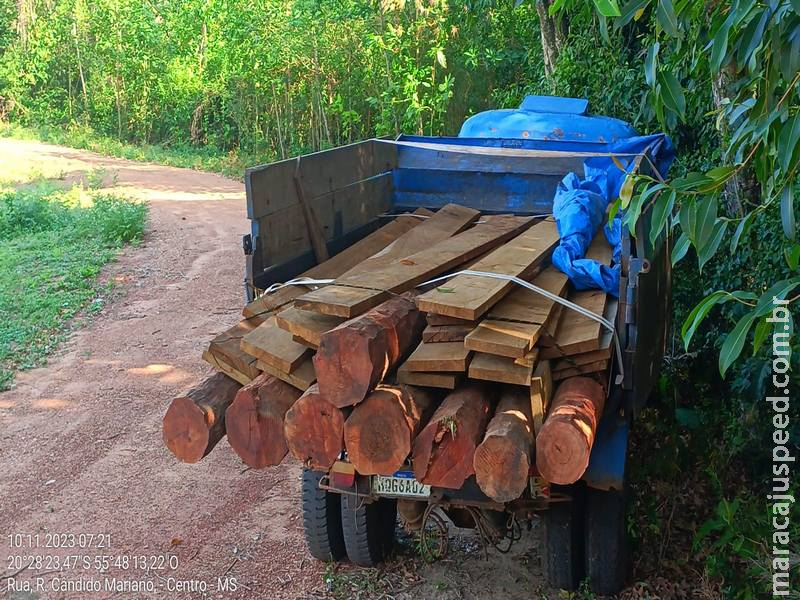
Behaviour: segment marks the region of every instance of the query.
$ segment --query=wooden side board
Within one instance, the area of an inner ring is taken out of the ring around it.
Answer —
[[[343,319],[290,307],[280,312],[275,315],[276,323],[280,328],[303,340],[316,348],[320,344],[322,335],[341,324]]]
[[[469,320],[475,320],[484,314],[505,295],[515,287],[513,282],[472,275],[460,275],[442,284],[438,288],[419,296],[416,301],[421,310],[434,313]],[[544,220],[495,250],[472,266],[473,270],[525,278],[538,269],[550,255],[560,239],[555,221]]]
[[[503,243],[528,228],[533,221],[527,217],[498,216],[485,218],[483,223],[417,253],[365,274],[338,278],[335,284],[311,292],[297,298],[295,305],[303,309],[348,318],[352,318],[381,303],[393,293],[401,293],[410,289]]]

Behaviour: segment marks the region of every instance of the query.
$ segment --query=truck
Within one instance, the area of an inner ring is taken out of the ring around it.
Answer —
[[[663,143],[628,144],[635,150],[619,153],[620,142],[641,139],[629,124],[613,118],[589,115],[587,100],[529,95],[517,109],[489,110],[467,119],[457,137],[402,135],[393,139],[373,139],[248,169],[245,178],[250,233],[244,236],[246,299],[251,302],[259,291],[291,279],[316,264],[315,241],[306,223],[310,206],[324,235],[324,248],[331,257],[379,227],[389,217],[422,208],[435,209],[453,202],[480,210],[482,214],[547,215],[553,213],[553,198],[560,181],[569,173],[582,173],[587,158],[609,158],[632,166],[628,170],[662,178],[657,167]],[[619,297],[615,326],[621,352],[612,362],[607,397],[587,470],[579,481],[566,487],[548,483],[533,469],[524,495],[504,505],[487,498],[470,478],[459,490],[431,488],[415,482],[410,467],[390,477],[360,475],[349,465],[346,451],[328,472],[303,471],[301,501],[305,535],[310,553],[319,560],[350,560],[358,565],[373,566],[385,559],[393,546],[398,511],[406,524],[415,525],[427,541],[422,547],[435,556],[442,549],[447,531],[444,516],[460,527],[475,527],[489,543],[512,543],[520,526],[541,519],[544,567],[549,583],[556,588],[575,589],[586,577],[596,593],[616,593],[624,586],[629,569],[626,511],[628,503],[626,467],[631,427],[657,382],[670,322],[670,239],[666,233],[651,243],[652,204],[642,207],[634,232],[623,227]],[[304,192],[297,194],[298,176]]]

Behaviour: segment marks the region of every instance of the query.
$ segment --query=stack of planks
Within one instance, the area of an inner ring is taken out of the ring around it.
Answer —
[[[219,372],[173,401],[164,418],[163,434],[166,445],[183,462],[197,462],[227,434],[232,449],[252,469],[278,465],[289,452],[314,470],[327,471],[344,455],[360,475],[392,475],[409,463],[420,483],[458,489],[473,475],[484,494],[500,503],[521,497],[535,468],[550,481],[560,484],[578,480],[585,470],[606,393],[606,377],[611,361],[611,337],[598,323],[507,279],[517,277],[614,321],[616,304],[601,291],[573,291],[566,276],[550,265],[550,256],[560,240],[554,220],[505,215],[481,216],[477,210],[449,204],[435,212],[423,209],[396,218],[349,248],[300,275],[310,279],[334,279],[330,285],[288,285],[266,294],[244,307],[242,321],[212,339],[202,357]],[[609,264],[612,252],[603,235],[597,235],[587,256]],[[434,285],[425,282],[466,268],[500,277],[459,274]],[[554,395],[554,386],[565,380]]]

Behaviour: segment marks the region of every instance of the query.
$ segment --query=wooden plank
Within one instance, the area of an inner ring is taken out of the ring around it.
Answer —
[[[360,263],[381,251],[404,234],[421,224],[423,219],[411,216],[400,216],[324,262],[304,272],[301,276],[316,279],[325,279],[338,277]],[[274,293],[263,296],[246,305],[242,314],[255,325],[262,323],[278,308],[291,302],[297,297],[307,292],[309,288],[302,286],[289,286],[280,289]],[[419,209],[412,214],[428,217],[434,213],[425,209]]]
[[[241,349],[261,361],[289,374],[296,369],[311,352],[309,348],[294,341],[290,333],[278,327],[273,316],[241,339]]]
[[[550,361],[544,360],[536,365],[532,375],[530,391],[531,397],[531,403],[534,432],[536,435],[541,428],[552,397],[553,387],[553,382]]]
[[[460,275],[417,298],[417,303],[421,310],[474,321],[485,313],[504,296],[514,288],[514,284],[508,281],[470,275]],[[525,278],[535,271],[550,255],[560,240],[556,223],[549,219],[538,223],[522,234],[495,250],[471,267],[474,270]]]
[[[568,308],[563,311],[558,327],[554,336],[554,346],[542,349],[541,358],[559,358],[596,351],[600,349],[601,334],[605,327],[593,319],[579,314]],[[613,320],[616,313],[616,300],[609,302],[605,292],[598,290],[574,292],[569,296],[569,300],[596,314],[603,314],[605,318]]]
[[[469,378],[504,383],[531,386],[533,368],[516,364],[513,359],[484,353],[475,353],[469,365]]]
[[[237,369],[228,363],[224,357],[215,355],[209,350],[203,350],[202,359],[219,371],[227,375],[242,385],[246,385],[250,383],[253,378]]]
[[[208,352],[215,357],[222,360],[231,367],[248,378],[253,379],[259,375],[259,371],[255,366],[255,359],[240,349],[240,340],[255,328],[245,321],[241,321],[213,338],[209,344]],[[210,363],[216,366],[214,362]]]
[[[552,372],[552,376],[555,381],[559,381],[570,377],[604,371],[608,370],[609,364],[609,359],[599,361],[567,369]]]
[[[430,343],[422,342],[407,359],[403,366],[405,370],[419,372],[465,372],[469,361],[469,352],[461,342]]]
[[[526,323],[546,323],[556,303],[542,295],[524,288],[518,287],[510,293],[488,311],[487,319],[504,320]],[[566,294],[568,283],[568,277],[554,267],[549,266],[531,280],[531,283],[555,295],[562,296]]]
[[[296,335],[293,335],[292,337],[294,341],[300,344],[304,345],[313,350],[317,350],[319,346],[303,338]]]
[[[287,373],[273,366],[262,361],[257,361],[256,364],[259,369],[267,373],[276,377],[300,390],[304,391],[316,382],[316,376],[313,365],[312,357],[309,354],[297,367],[292,373]]]
[[[523,323],[485,319],[475,329],[466,336],[464,342],[465,348],[479,352],[489,353],[514,359],[524,357],[526,353],[532,349],[542,330],[541,324]]]
[[[453,390],[460,384],[464,377],[463,373],[449,372],[424,372],[408,371],[402,366],[398,369],[397,376],[398,382],[410,385],[448,389]]]
[[[401,293],[479,255],[489,249],[505,242],[530,226],[532,220],[527,217],[497,216],[484,218],[485,222],[406,258],[371,272],[366,276],[362,274],[338,279],[336,284],[306,294],[296,299],[296,307],[348,318],[356,316],[384,301],[393,293]]]
[[[520,366],[533,367],[536,365],[538,358],[539,351],[537,347],[528,351],[523,357],[514,359],[514,363],[520,365]]]
[[[473,327],[477,326],[477,321],[469,321],[455,318],[443,315],[439,315],[434,313],[427,313],[427,321],[430,326],[443,326],[458,325]]]
[[[314,347],[318,347],[320,343],[322,335],[341,324],[343,319],[336,317],[301,310],[292,307],[286,309],[275,315],[277,325],[282,329],[291,333],[292,335],[300,338]]]
[[[556,372],[609,359],[612,355],[612,333],[608,330],[604,328],[601,336],[600,347],[598,350],[566,357],[555,361],[553,365],[553,371]]]
[[[427,343],[463,342],[465,338],[472,330],[471,326],[458,325],[436,326],[429,325],[423,330],[422,337],[423,341]]]

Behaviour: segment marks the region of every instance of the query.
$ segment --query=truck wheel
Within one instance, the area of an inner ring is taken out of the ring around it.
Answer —
[[[346,551],[342,528],[341,511],[341,495],[318,488],[319,481],[324,474],[307,469],[303,469],[301,499],[304,534],[310,553],[314,558],[324,561],[336,561],[341,559],[346,555]]]
[[[552,587],[571,591],[577,589],[584,575],[584,566],[583,497],[579,492],[569,501],[551,503],[549,507],[543,514],[544,536],[544,568],[546,579]]]
[[[375,566],[384,560],[393,547],[395,536],[395,528],[397,512],[397,500],[383,498],[370,503],[365,503],[363,499],[354,495],[344,494],[341,500],[341,514],[345,544],[348,557],[352,562],[360,566],[371,567]]]
[[[626,526],[626,494],[615,490],[605,491],[590,488],[587,495],[585,540],[586,546],[586,570],[591,590],[597,594],[610,595],[619,593],[626,583],[630,563],[629,544]]]

